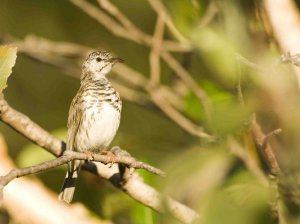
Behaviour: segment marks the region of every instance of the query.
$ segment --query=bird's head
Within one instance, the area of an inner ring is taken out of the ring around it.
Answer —
[[[115,58],[111,56],[111,54],[105,51],[96,51],[91,53],[90,53],[87,58],[83,64],[83,73],[88,73],[93,76],[93,78],[97,79],[105,77],[106,74],[109,73],[113,65],[118,62],[123,62],[123,60],[119,58]]]

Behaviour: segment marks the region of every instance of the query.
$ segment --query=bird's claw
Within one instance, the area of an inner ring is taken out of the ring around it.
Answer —
[[[101,153],[103,155],[107,155],[108,156],[110,161],[110,165],[109,168],[111,168],[115,162],[116,160],[116,156],[112,151],[106,150],[102,150]]]
[[[93,153],[89,151],[85,151],[85,154],[87,155],[87,159],[89,163],[91,161],[94,160]]]

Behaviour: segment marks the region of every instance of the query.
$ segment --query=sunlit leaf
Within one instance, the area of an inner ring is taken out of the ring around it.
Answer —
[[[7,80],[12,71],[12,67],[14,66],[16,59],[17,55],[17,49],[16,47],[8,46],[0,46],[0,92],[2,92],[5,87],[6,89],[7,84]]]

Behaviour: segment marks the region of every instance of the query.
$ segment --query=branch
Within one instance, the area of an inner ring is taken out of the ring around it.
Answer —
[[[164,19],[165,15],[163,14],[157,16],[157,20],[155,30],[153,35],[152,42],[153,42],[149,58],[150,66],[150,83],[149,81],[150,86],[154,86],[160,83],[160,75],[161,71],[160,64],[160,55],[164,33]]]
[[[270,171],[274,176],[278,176],[281,172],[281,170],[278,163],[275,155],[271,146],[268,141],[269,137],[282,131],[280,130],[282,129],[277,129],[269,134],[265,135],[261,129],[260,125],[257,123],[255,115],[253,115],[250,125],[250,129],[255,143],[259,146],[260,151],[264,157]]]
[[[168,198],[166,203],[163,203],[163,196],[153,188],[145,184],[139,175],[135,173],[131,175],[127,175],[125,179],[120,176],[119,171],[115,165],[111,168],[101,163],[90,162],[83,165],[83,169],[109,181],[115,186],[136,200],[158,212],[163,213],[167,211],[183,223],[190,223],[196,220],[199,216],[195,211],[171,198]],[[32,121],[26,116],[9,107],[3,96],[0,99],[0,119],[33,142],[44,148],[49,152],[56,156],[60,156],[65,148],[65,143],[50,134]]]
[[[151,39],[151,37],[143,32],[134,25],[118,8],[108,0],[97,0],[101,7],[104,9],[118,20],[119,23],[126,29],[129,34],[129,35],[133,37],[134,41],[140,40],[146,43],[150,43]],[[110,28],[106,27],[111,30],[111,26]]]
[[[65,143],[64,143],[53,136],[43,129],[38,125],[32,121],[25,115],[17,111],[10,107],[4,98],[3,93],[0,96],[0,119],[5,123],[24,136],[34,143],[42,147],[55,156],[61,156],[63,151],[65,150]]]
[[[158,0],[148,0],[148,2],[152,8],[157,14],[157,15],[164,14],[165,14],[164,20],[166,25],[173,35],[178,41],[182,43],[189,44],[189,40],[185,37],[181,33],[176,27],[173,22],[170,16],[169,14],[168,16],[167,10],[162,1]]]
[[[170,104],[160,93],[158,89],[154,90],[156,91],[149,91],[149,95],[150,94],[153,101],[164,113],[168,115],[168,117],[176,123],[182,128],[192,135],[205,139],[211,142],[214,142],[217,138],[213,136],[208,134],[204,131],[203,131],[202,127],[196,125],[187,118],[180,113],[170,105]]]
[[[186,85],[193,91],[196,96],[200,101],[204,109],[204,111],[208,119],[210,117],[211,109],[211,104],[208,96],[206,93],[197,83],[192,77],[186,69],[168,52],[163,52],[161,56],[164,60],[169,66]]]
[[[108,13],[112,14],[116,18],[117,22],[101,10],[85,0],[71,0],[69,1],[79,8],[115,35],[132,41],[139,44],[143,43],[148,46],[152,46],[152,40],[151,36],[139,29],[131,23],[129,19],[116,8],[111,2],[104,4],[104,9],[106,9]],[[163,40],[163,49],[170,51],[191,51],[191,46],[185,43],[185,44],[167,40]],[[100,0],[101,5],[103,6],[103,2],[102,4]],[[125,17],[126,21],[123,21]],[[121,26],[120,24],[124,25],[126,26]]]
[[[231,152],[232,153],[243,161],[246,166],[250,172],[251,172],[266,186],[268,186],[269,185],[268,180],[255,159],[247,153],[247,151],[237,140],[230,136],[227,141],[229,148]],[[246,134],[245,137],[247,137]]]
[[[8,214],[13,223],[23,224],[58,223],[63,223],[81,224],[85,223],[92,224],[112,224],[112,222],[108,220],[104,220],[94,214],[91,214],[87,207],[82,204],[78,203],[69,204],[63,203],[57,200],[57,195],[50,190],[40,181],[36,178],[23,177],[15,180],[5,187],[5,196],[3,199],[3,206]],[[0,174],[3,174],[15,168],[15,165],[8,154],[6,145],[3,136],[0,135]]]
[[[274,33],[276,40],[280,46],[283,53],[290,52],[292,54],[296,54],[300,52],[300,16],[295,2],[291,0],[279,1],[267,0],[263,1],[265,11],[266,11],[268,18],[270,24]],[[298,88],[300,88],[300,70],[296,68],[294,69],[298,83]]]
[[[7,174],[3,176],[0,176],[0,195],[1,195],[3,188],[11,181],[16,178],[41,172],[67,163],[73,160],[78,160],[91,161],[100,162],[104,164],[112,163],[111,158],[106,155],[101,155],[93,153],[88,155],[88,154],[82,152],[66,151],[61,157],[32,166],[24,168],[16,169],[12,170]],[[137,169],[144,169],[150,172],[161,176],[165,176],[165,173],[159,169],[152,166],[139,161],[132,157],[127,153],[127,155],[123,156],[120,154],[115,155],[113,163],[123,164],[127,167]],[[121,150],[117,147],[111,150],[117,151],[115,149]],[[0,199],[0,205],[1,203],[1,197]]]

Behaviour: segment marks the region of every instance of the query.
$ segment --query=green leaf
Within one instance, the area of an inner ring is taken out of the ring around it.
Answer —
[[[2,92],[7,85],[7,80],[12,71],[12,67],[14,66],[16,60],[17,54],[16,56],[17,51],[17,47],[7,46],[0,46],[0,91]]]

